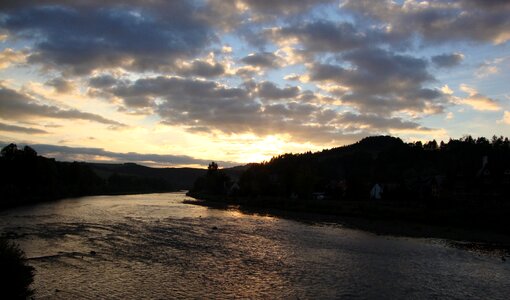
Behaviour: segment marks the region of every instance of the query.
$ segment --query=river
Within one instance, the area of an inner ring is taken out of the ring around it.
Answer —
[[[497,253],[472,251],[453,247],[446,240],[382,236],[333,224],[302,222],[276,217],[242,213],[236,210],[223,210],[182,203],[187,197],[182,193],[84,197],[17,208],[0,212],[0,232],[13,238],[25,252],[36,272],[34,285],[36,299],[187,299],[191,298],[340,299],[508,299],[510,292],[510,261],[505,263]]]

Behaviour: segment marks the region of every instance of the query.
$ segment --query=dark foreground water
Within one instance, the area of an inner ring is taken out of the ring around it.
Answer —
[[[49,203],[0,212],[0,232],[12,237],[22,246],[36,270],[35,287],[37,299],[94,299],[103,298],[126,299],[224,298],[351,299],[431,299],[510,299],[510,261],[504,263],[498,253],[481,253],[450,247],[448,241],[380,236],[331,224],[307,224],[281,218],[243,214],[234,210],[220,210],[181,203],[187,197],[181,193],[143,195],[88,197]]]

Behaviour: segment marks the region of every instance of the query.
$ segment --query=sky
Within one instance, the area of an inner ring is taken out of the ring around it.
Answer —
[[[380,135],[396,136],[407,142],[459,138],[468,134],[477,137],[508,136],[510,131],[510,0],[385,1],[349,0],[205,0],[171,1],[26,0],[0,2],[0,144],[30,145],[41,154],[61,160],[108,162],[134,162],[158,167],[205,166],[214,159],[223,167],[267,160],[278,154],[321,150],[353,143],[367,136]]]

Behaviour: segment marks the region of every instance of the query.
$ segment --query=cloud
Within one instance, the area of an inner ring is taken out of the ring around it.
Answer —
[[[61,93],[69,93],[75,90],[76,88],[75,84],[71,81],[65,79],[61,77],[57,77],[46,82],[46,85],[50,86],[54,88],[56,92]]]
[[[501,109],[501,107],[498,101],[480,94],[476,89],[465,84],[461,84],[460,87],[461,90],[469,95],[468,97],[460,99],[459,102],[466,105],[470,106],[474,109],[480,111],[497,111]]]
[[[510,9],[510,4],[508,1],[504,0],[464,0],[463,3],[468,6],[470,6],[474,8],[480,8],[489,10],[493,10]]]
[[[316,95],[308,91],[301,92],[298,87],[288,86],[281,88],[272,82],[248,82],[238,87],[231,87],[212,81],[159,76],[144,78],[129,82],[121,81],[114,85],[103,90],[120,99],[128,106],[143,104],[150,108],[162,118],[162,123],[177,126],[182,126],[195,133],[252,134],[259,136],[264,136],[277,134],[298,142],[329,143],[343,141],[348,137],[355,137],[387,133],[393,129],[411,129],[421,131],[429,130],[416,123],[396,118],[388,118],[374,114],[361,114],[356,117],[340,113],[321,104],[311,102]]]
[[[442,67],[446,68],[453,67],[458,65],[463,61],[464,57],[464,55],[460,53],[453,53],[449,54],[444,54],[433,56],[431,59],[434,64],[438,67]]]
[[[401,119],[396,117],[389,118],[385,118],[375,114],[357,114],[346,112],[341,115],[337,118],[336,122],[349,124],[347,126],[361,126],[367,128],[369,128],[386,131],[392,129],[411,129],[423,131],[430,131],[430,128],[423,127],[419,124],[415,122],[407,121]]]
[[[275,54],[268,52],[263,52],[259,53],[254,53],[247,55],[240,60],[246,64],[257,67],[268,68],[277,68],[280,66],[279,62],[279,58]]]
[[[478,78],[482,78],[487,77],[491,75],[499,73],[499,68],[495,65],[484,63],[479,66],[476,71],[475,74]]]
[[[0,118],[7,120],[13,120],[39,118],[70,119],[78,119],[91,121],[113,126],[112,128],[124,127],[126,125],[116,121],[108,119],[96,114],[85,112],[75,109],[63,109],[55,106],[39,103],[29,96],[8,88],[2,87],[0,85]]]
[[[301,90],[297,86],[288,86],[284,88],[278,88],[274,83],[267,81],[258,84],[258,94],[261,98],[266,99],[283,99],[296,98]]]
[[[421,126],[419,117],[441,112],[452,103],[459,103],[451,90],[431,73],[461,64],[465,56],[450,51],[430,57],[430,48],[443,43],[473,42],[500,43],[508,39],[508,6],[501,1],[461,0],[437,1],[363,1],[303,0],[221,0],[177,1],[151,0],[98,1],[31,0],[0,3],[0,24],[6,45],[26,46],[22,53],[17,50],[3,50],[4,56],[21,53],[30,66],[37,66],[50,71],[46,85],[54,87],[57,92],[85,91],[86,95],[111,101],[122,114],[140,114],[163,123],[180,126],[195,133],[224,134],[252,133],[258,136],[277,134],[292,140],[322,142],[339,141],[345,138],[402,130],[427,131],[432,129]],[[18,91],[26,99],[0,104],[19,118],[41,117],[85,119],[110,125],[121,124],[96,114],[50,105]],[[494,110],[496,101],[475,93],[463,99],[465,104]],[[291,86],[281,82],[283,78],[296,81]],[[16,59],[4,58],[6,67]]]
[[[475,74],[478,78],[482,78],[499,73],[500,71],[499,65],[500,66],[510,57],[500,57],[494,59],[488,60],[483,63],[479,65],[475,73]]]
[[[505,1],[462,0],[444,1],[435,0],[429,1],[418,1],[412,0],[400,2],[392,1],[382,1],[356,0],[345,0],[342,5],[342,9],[353,11],[364,17],[369,17],[373,20],[387,25],[392,31],[410,36],[417,34],[429,41],[436,42],[450,42],[456,40],[491,42],[497,44],[502,44],[510,39],[510,5]]]
[[[306,51],[315,52],[336,52],[354,49],[366,45],[368,42],[367,34],[360,31],[351,23],[344,22],[342,23],[337,23],[330,21],[316,21],[298,26],[291,26],[272,29],[269,33],[273,40],[281,44],[294,44],[298,42],[303,46]]]
[[[501,120],[498,120],[498,123],[502,123],[505,124],[510,125],[510,111],[504,111],[504,112],[503,116]]]
[[[258,14],[273,15],[279,15],[277,16],[296,14],[308,11],[314,7],[321,4],[330,3],[334,0],[281,0],[277,1],[269,0],[241,0],[240,2],[244,4],[256,13]]]
[[[107,88],[112,86],[118,83],[118,79],[109,74],[102,74],[104,75],[95,76],[90,78],[89,81],[89,86],[93,87],[94,88]]]
[[[334,3],[336,0],[280,0],[276,1],[264,0],[208,0],[203,17],[208,20],[211,24],[228,31],[237,29],[246,25],[246,19],[255,24],[264,22],[273,21],[278,18],[291,18],[311,11],[319,7],[323,4]]]
[[[215,62],[210,62],[198,60],[194,60],[190,63],[186,62],[181,64],[176,71],[179,75],[184,76],[197,76],[201,77],[208,78],[219,76],[225,74],[225,68],[222,64]]]
[[[24,127],[2,123],[0,121],[0,131],[15,132],[19,133],[36,134],[45,134],[49,133],[47,131],[35,128],[28,127]]]
[[[199,159],[184,155],[147,154],[132,152],[125,153],[108,151],[101,148],[77,147],[60,146],[47,144],[31,144],[29,145],[37,151],[39,155],[55,158],[62,161],[73,161],[106,162],[114,162],[118,163],[131,162],[145,164],[150,164],[170,166],[189,165],[200,165],[207,166],[211,161],[209,160]],[[223,167],[229,167],[237,165],[233,162],[223,161],[216,161]],[[6,145],[9,143],[4,142],[0,142],[1,145]]]
[[[30,39],[35,42],[32,52],[28,57],[29,62],[43,64],[47,68],[63,69],[74,74],[86,74],[98,69],[122,67],[126,69],[140,71],[163,70],[172,66],[176,60],[194,56],[207,46],[213,37],[209,25],[197,16],[197,9],[191,1],[155,1],[141,5],[141,1],[133,1],[124,3],[92,1],[88,4],[59,1],[48,1],[40,5],[32,4],[15,6],[3,11],[3,16],[0,20],[0,25],[14,38]]]
[[[379,113],[388,115],[396,111],[404,111],[437,113],[442,111],[447,101],[446,95],[439,90],[425,87],[427,83],[434,81],[434,77],[427,70],[428,64],[426,60],[417,58],[407,55],[402,55],[390,52],[386,50],[374,48],[369,48],[350,51],[342,56],[342,60],[351,64],[352,68],[346,68],[340,65],[322,64],[311,65],[310,76],[311,81],[325,82],[333,82],[344,87],[339,96],[343,103],[354,106],[363,113]]]
[[[16,64],[25,62],[26,58],[26,54],[22,51],[16,51],[10,48],[7,48],[0,52],[0,70],[8,67],[13,64]]]

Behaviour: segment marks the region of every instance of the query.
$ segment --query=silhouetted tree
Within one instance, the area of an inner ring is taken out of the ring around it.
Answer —
[[[226,194],[228,189],[230,185],[230,179],[224,172],[220,170],[218,164],[212,161],[208,166],[207,173],[203,176],[198,178],[195,182],[192,189],[191,188],[191,193],[199,193],[213,195],[221,195]]]
[[[2,148],[1,152],[1,156],[7,159],[13,159],[17,153],[18,151],[17,145],[13,143],[12,143]]]
[[[32,148],[30,146],[26,145],[23,149],[24,155],[30,157],[37,157],[37,152]]]
[[[427,142],[424,146],[423,148],[426,150],[436,150],[438,149],[438,145],[436,141],[437,140],[434,140]]]

